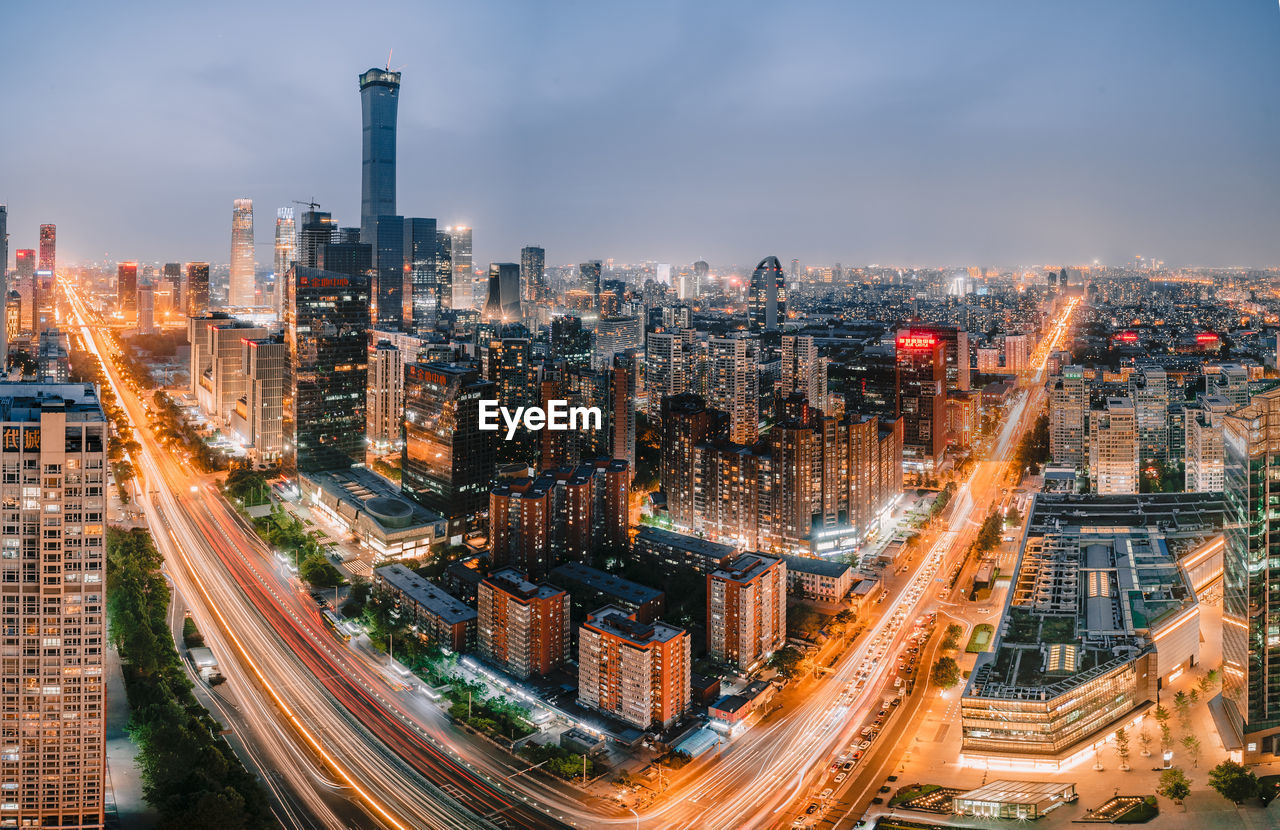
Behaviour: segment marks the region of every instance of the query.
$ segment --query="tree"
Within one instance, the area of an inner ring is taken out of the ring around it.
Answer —
[[[1014,528],[1019,527],[1022,522],[1022,517],[1015,504],[1011,505],[1008,510],[1005,517],[1005,523],[1007,527]]]
[[[1142,747],[1142,755],[1145,757],[1149,757],[1151,753],[1149,748],[1152,740],[1146,724],[1144,723],[1139,735],[1139,742]]]
[[[1199,691],[1204,695],[1208,696],[1212,690],[1215,684],[1215,670],[1211,670],[1199,679],[1198,684]]]
[[[1162,754],[1167,754],[1172,750],[1173,742],[1172,730],[1167,723],[1160,723],[1160,744]]]
[[[959,639],[964,629],[959,625],[954,623],[947,626],[941,646],[942,650],[954,650],[958,648],[959,644]]]
[[[800,650],[792,646],[786,646],[774,652],[769,661],[770,665],[783,677],[787,679],[793,678],[799,674],[801,665],[804,660],[804,655]]]
[[[1162,771],[1156,793],[1181,805],[1190,792],[1190,782],[1181,768],[1175,767]]]
[[[313,553],[302,560],[299,565],[299,575],[304,581],[317,588],[326,588],[335,587],[343,583],[342,574],[320,554]]]
[[[1184,747],[1193,761],[1193,767],[1198,767],[1198,760],[1202,747],[1199,738],[1194,735],[1185,735],[1181,742]]]
[[[931,677],[934,684],[944,689],[949,689],[958,684],[961,676],[958,664],[953,658],[945,656],[938,659],[932,668]]]
[[[1175,696],[1174,700],[1180,724],[1185,732],[1190,730],[1190,700],[1187,694],[1183,691],[1179,691]]]
[[[1128,762],[1130,755],[1130,740],[1127,731],[1122,727],[1115,732],[1116,750],[1116,755],[1120,762],[1120,770],[1128,770]]]
[[[1240,804],[1247,799],[1256,796],[1258,792],[1258,782],[1254,773],[1242,764],[1227,759],[1209,771],[1209,782],[1211,787],[1226,799],[1236,804]]]

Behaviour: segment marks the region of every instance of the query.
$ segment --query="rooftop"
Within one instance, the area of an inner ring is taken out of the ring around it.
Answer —
[[[569,562],[552,570],[551,576],[566,582],[574,582],[636,605],[640,606],[661,598],[664,593],[661,591],[588,566],[578,562]]]
[[[661,622],[646,623],[637,621],[633,615],[615,606],[606,606],[589,614],[585,625],[619,637],[637,646],[646,647],[654,643],[666,642],[686,634],[684,630]]]
[[[965,800],[995,802],[1012,804],[1037,802],[1069,791],[1074,791],[1075,783],[1006,780],[1002,779],[989,782],[979,788],[965,793],[958,797]]]
[[[470,607],[432,583],[402,565],[394,564],[375,569],[375,575],[391,587],[400,592],[450,625],[473,620],[478,616],[476,610]]]
[[[780,563],[779,558],[757,553],[743,553],[731,560],[727,565],[712,572],[712,577],[739,582],[749,582],[759,577]]]
[[[39,423],[42,413],[46,411],[66,411],[70,421],[101,421],[105,419],[93,384],[36,382],[0,382],[0,420],[7,422],[22,422]]]
[[[707,557],[719,559],[732,555],[736,549],[731,546],[718,543],[703,538],[678,533],[647,525],[639,527],[638,538],[642,543],[646,541],[700,554]]]
[[[539,598],[549,598],[565,593],[561,589],[545,583],[532,583],[524,573],[513,567],[506,567],[492,572],[483,580],[510,595],[524,599]]]
[[[809,573],[827,577],[838,578],[852,570],[852,566],[846,563],[812,557],[784,555],[783,559],[789,572]]]

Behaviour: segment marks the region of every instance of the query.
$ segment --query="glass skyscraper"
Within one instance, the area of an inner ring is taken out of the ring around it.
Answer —
[[[286,425],[292,435],[285,452],[293,454],[299,472],[345,468],[364,460],[364,443],[367,367],[367,340],[370,323],[369,278],[357,269],[351,274],[296,265],[289,270],[285,322],[285,340],[292,370],[286,395]]]
[[[406,328],[420,334],[434,329],[440,304],[439,274],[437,265],[438,233],[435,218],[406,218],[404,222],[403,254],[405,262],[405,287],[408,309]]]
[[[545,276],[545,250],[538,246],[527,246],[521,249],[520,277],[524,298],[535,303],[544,302],[549,299],[547,291]]]
[[[289,267],[295,258],[295,249],[297,238],[293,207],[283,207],[278,209],[275,232],[274,264],[275,294],[273,304],[277,315],[282,317],[285,292],[284,283]]]
[[[405,315],[405,222],[403,216],[379,215],[374,220],[372,239],[361,239],[373,245],[374,271],[373,295],[376,327],[380,329],[399,330],[403,327]]]
[[[1225,480],[1225,536],[1222,628],[1223,698],[1229,719],[1238,730],[1245,762],[1275,761],[1280,754],[1280,387],[1255,395],[1249,404],[1224,417]]]
[[[451,256],[453,268],[453,291],[451,307],[455,309],[475,308],[477,299],[475,293],[472,254],[472,228],[459,225],[446,228],[451,237]]]
[[[306,267],[318,267],[320,246],[328,244],[333,241],[337,228],[329,212],[309,210],[302,214],[301,221],[297,226],[297,238],[293,254],[297,263]]]
[[[361,241],[374,245],[374,226],[378,216],[396,216],[396,137],[398,102],[401,72],[372,68],[359,76],[362,105],[362,172]]]
[[[521,315],[520,302],[520,267],[514,263],[490,263],[489,270],[488,296],[483,311],[483,319],[506,322],[514,322],[519,320]]]
[[[754,333],[777,329],[785,317],[786,297],[786,283],[780,262],[776,256],[771,256],[762,260],[757,266],[752,275],[749,287],[748,304],[748,330]]]
[[[231,257],[228,305],[235,307],[252,306],[256,304],[256,292],[254,268],[254,244],[253,203],[251,199],[235,199],[233,209]]]

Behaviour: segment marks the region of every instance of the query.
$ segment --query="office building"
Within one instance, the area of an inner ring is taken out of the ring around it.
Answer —
[[[137,301],[138,305],[137,322],[137,332],[141,335],[147,335],[156,333],[155,314],[155,293],[153,285],[142,285],[137,290]]]
[[[569,369],[585,369],[590,365],[592,354],[592,339],[591,332],[583,327],[581,317],[574,315],[555,316],[550,323],[550,351],[553,360],[564,361]]]
[[[1225,363],[1204,366],[1207,394],[1221,396],[1228,400],[1237,408],[1249,404],[1250,396],[1248,370],[1240,363]]]
[[[57,329],[48,329],[39,333],[36,356],[37,368],[37,380],[43,383],[66,383],[70,381],[70,362],[69,357],[70,345],[67,335]]]
[[[913,330],[898,331],[896,339],[897,412],[903,423],[903,456],[907,471],[916,476],[930,475],[941,461],[946,445],[945,414],[945,353],[943,340],[932,330]]]
[[[426,561],[446,540],[440,516],[401,496],[399,487],[365,467],[352,467],[344,470],[304,473],[298,476],[299,493],[310,509],[344,532],[350,534],[370,552],[374,562],[407,559]],[[467,601],[474,603],[474,592]]]
[[[456,653],[471,651],[475,644],[476,636],[477,611],[429,581],[400,564],[393,564],[374,569],[373,590],[391,598],[400,620],[406,623],[424,642],[444,647]]]
[[[521,320],[520,297],[520,267],[515,263],[489,263],[488,294],[484,307],[482,316],[483,320],[498,322],[515,322]]]
[[[45,270],[36,270],[33,275],[33,331],[37,334],[56,325],[56,299],[55,276],[53,271]]]
[[[230,427],[237,402],[245,393],[246,376],[244,372],[242,346],[243,340],[267,337],[267,329],[239,320],[206,320],[190,318],[189,327],[194,326],[196,335],[203,333],[207,339],[204,343],[192,345],[193,362],[198,352],[202,361],[208,362],[197,382],[196,396],[202,412],[220,427]]]
[[[362,168],[361,241],[371,245],[375,243],[374,226],[379,216],[396,216],[396,156],[398,93],[402,74],[388,69],[371,68],[359,76],[362,110]]]
[[[685,630],[659,622],[643,623],[621,609],[607,606],[590,614],[579,630],[578,671],[578,700],[580,704],[612,716],[641,729],[665,730],[675,725],[690,709],[691,638]]]
[[[402,216],[380,215],[373,218],[373,223],[366,238],[362,230],[362,241],[372,246],[374,275],[372,293],[374,301],[373,319],[376,327],[386,329],[404,329],[406,299],[405,292],[406,275],[405,270],[405,221]]]
[[[1225,501],[1226,507],[1222,623],[1223,684],[1222,696],[1231,729],[1221,735],[1228,749],[1242,752],[1245,763],[1280,761],[1280,654],[1280,598],[1274,596],[1280,569],[1273,551],[1280,542],[1280,521],[1272,507],[1280,492],[1280,387],[1254,395],[1247,406],[1225,415],[1223,423],[1225,454]]]
[[[707,405],[727,413],[730,427],[729,440],[737,444],[750,445],[757,440],[759,433],[759,412],[758,341],[754,336],[741,335],[726,337],[712,337],[707,340],[706,379]]]
[[[786,564],[780,559],[753,553],[737,555],[726,567],[715,570],[707,575],[707,622],[708,656],[746,672],[786,643]]]
[[[1185,489],[1189,492],[1223,492],[1225,485],[1224,417],[1236,408],[1228,399],[1217,394],[1199,398],[1195,406],[1186,409],[1184,421],[1185,435]]]
[[[623,550],[627,543],[630,467],[624,460],[601,460],[572,467],[566,466],[537,476],[499,481],[489,493],[490,557],[494,565],[512,565],[533,576],[544,577],[557,565],[569,561],[585,561],[600,549]]]
[[[425,334],[435,329],[442,306],[442,290],[438,260],[438,232],[435,218],[405,218],[403,250],[405,274],[405,328],[418,334]]]
[[[16,315],[12,307],[11,290],[8,279],[8,253],[7,208],[4,204],[0,204],[0,302],[4,303],[3,318],[0,318],[0,366],[8,367],[8,343],[12,336],[10,332],[21,328],[21,303],[19,299]]]
[[[1087,448],[1087,433],[1089,406],[1089,391],[1082,366],[1064,366],[1056,377],[1051,378],[1049,390],[1050,446],[1050,457],[1053,465],[1070,467],[1077,470],[1084,469],[1088,461]]]
[[[369,452],[376,457],[399,451],[403,448],[404,401],[404,354],[388,340],[377,340],[368,346],[368,373],[366,419],[366,437]]]
[[[827,413],[827,361],[819,356],[815,340],[810,336],[784,335],[781,341],[782,362],[779,392],[783,396],[798,392],[805,397],[811,407]]]
[[[451,234],[438,229],[436,237],[437,241],[436,258],[437,282],[439,289],[440,306],[445,309],[453,309],[453,278],[452,239]]]
[[[777,330],[786,318],[786,283],[780,262],[776,256],[771,256],[762,260],[753,271],[748,288],[748,331],[757,334],[767,330]]]
[[[317,254],[318,268],[324,270],[353,277],[372,285],[374,272],[372,246],[357,242],[332,242],[319,247]]]
[[[570,604],[568,593],[544,582],[536,584],[516,568],[499,568],[492,571],[478,586],[478,608],[477,641],[479,655],[502,670],[521,680],[534,676],[544,676],[565,663],[569,649]]]
[[[231,431],[248,451],[251,459],[257,465],[273,464],[281,460],[284,449],[283,397],[287,372],[288,351],[282,337],[267,337],[253,338],[246,335],[240,341],[241,371],[244,393],[235,401],[230,417]]]
[[[476,307],[476,297],[474,289],[474,277],[472,255],[472,229],[466,226],[457,225],[445,229],[450,237],[450,252],[453,271],[451,308],[456,309],[470,309]]]
[[[480,378],[475,368],[466,365],[438,363],[405,363],[405,445],[402,455],[402,487],[404,494],[461,527],[467,518],[487,509],[495,465],[496,432],[479,430],[479,400],[495,398],[494,384]]]
[[[305,267],[320,268],[320,252],[322,247],[336,241],[338,229],[330,213],[314,210],[318,206],[312,203],[309,210],[303,213],[297,229],[297,240],[294,251],[294,256],[297,263]],[[352,241],[357,242],[361,240],[357,239]]]
[[[125,322],[135,322],[137,318],[137,305],[138,301],[137,290],[137,262],[123,262],[118,264],[117,271],[117,309]]]
[[[163,307],[165,313],[173,312],[185,316],[185,306],[182,301],[182,295],[183,271],[181,263],[171,262],[163,265],[163,273],[164,279],[167,283],[168,298],[167,302]],[[162,307],[158,302],[158,309]],[[160,293],[158,289],[158,298]]]
[[[520,283],[524,292],[523,298],[534,304],[549,302],[550,297],[546,282],[545,261],[545,251],[542,247],[534,246],[527,246],[521,249],[520,276]]]
[[[602,274],[602,264],[600,260],[590,260],[579,264],[579,283],[582,289],[590,295],[592,310],[599,312],[600,306],[600,294]]]
[[[370,326],[369,280],[358,273],[346,274],[295,265],[288,276],[284,333],[289,352],[290,386],[286,395],[285,418],[292,440],[287,442],[286,456],[291,455],[299,471],[342,469],[363,461],[367,372],[367,339]]]
[[[277,317],[283,318],[283,308],[285,300],[285,284],[289,267],[296,258],[295,249],[297,242],[297,233],[293,207],[282,207],[277,210],[274,247],[274,296],[272,305]]]
[[[209,309],[209,262],[191,262],[186,264],[186,284],[182,293],[185,301],[185,311],[188,316],[194,316],[206,313]]]
[[[255,274],[253,204],[251,199],[243,198],[234,200],[232,224],[231,260],[228,304],[232,307],[249,307],[257,305],[257,290]]]
[[[0,765],[0,823],[16,827],[101,828],[104,824],[105,758],[103,657],[106,639],[105,608],[106,571],[104,537],[107,486],[107,424],[93,386],[80,384],[0,383],[0,429],[3,433],[5,548],[8,552],[0,563],[5,589],[0,602],[6,626],[6,657],[0,680],[0,710],[5,714],[4,763]],[[19,487],[20,477],[33,486]]]
[[[39,260],[37,270],[56,273],[56,226],[52,224],[42,224],[39,228]]]
[[[1144,466],[1167,463],[1168,459],[1168,433],[1167,414],[1170,398],[1167,374],[1163,368],[1149,365],[1140,367],[1129,378],[1129,396],[1134,406],[1138,433],[1140,463]]]
[[[593,354],[593,366],[597,368],[609,368],[615,354],[629,350],[643,348],[642,326],[639,318],[620,316],[602,316],[597,323],[595,329],[595,340]]]
[[[840,603],[847,597],[856,580],[853,567],[845,562],[806,556],[783,556],[787,580],[787,591],[791,594],[828,603]]]
[[[22,324],[21,329],[34,331],[35,293],[35,279],[36,251],[32,249],[16,249],[15,258],[16,287],[19,293],[22,310],[21,316]]]
[[[199,399],[202,387],[211,389],[211,381],[204,381],[212,361],[209,330],[212,326],[233,322],[227,312],[218,311],[188,317],[188,342],[190,346],[189,381],[189,390],[192,397]]]
[[[1139,440],[1135,408],[1131,399],[1123,397],[1108,397],[1103,405],[1090,411],[1089,450],[1090,467],[1089,471],[1093,492],[1103,495],[1133,494],[1139,492]]]

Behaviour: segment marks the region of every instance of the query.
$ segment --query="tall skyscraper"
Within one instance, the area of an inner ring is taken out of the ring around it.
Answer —
[[[1089,395],[1082,366],[1063,366],[1059,375],[1050,381],[1050,456],[1053,464],[1083,469],[1087,460],[1087,448],[1086,429],[1088,425]]]
[[[1280,754],[1280,636],[1280,598],[1274,588],[1280,573],[1274,550],[1280,542],[1280,520],[1273,506],[1280,493],[1280,387],[1256,394],[1247,406],[1224,416],[1225,476],[1225,533],[1222,626],[1222,697],[1228,717],[1237,734],[1225,743],[1243,747],[1244,763],[1274,762]]]
[[[464,525],[466,518],[487,508],[495,464],[496,432],[479,430],[479,400],[496,398],[493,384],[481,379],[474,368],[457,364],[431,363],[407,363],[405,367],[405,446],[402,458],[402,492],[452,522],[451,531]]]
[[[107,506],[106,420],[91,384],[7,383],[0,385],[0,422],[6,478],[16,481],[26,469],[40,481],[23,500],[13,495],[5,509],[7,545],[15,552],[0,563],[5,589],[0,605],[11,641],[0,678],[0,708],[6,721],[4,763],[0,764],[0,801],[4,803],[3,823],[15,827],[102,828],[104,819],[105,765],[103,656],[106,637],[104,588],[106,584],[104,534]]]
[[[474,282],[472,252],[472,228],[459,225],[446,228],[451,240],[451,260],[453,267],[453,287],[451,307],[455,309],[467,309],[476,307],[477,301],[474,291]]]
[[[156,330],[155,319],[154,287],[150,284],[137,287],[137,333],[143,335],[154,334]]]
[[[897,413],[904,423],[903,454],[907,469],[915,475],[930,474],[942,459],[946,443],[945,410],[945,354],[942,340],[932,331],[907,330],[898,332],[896,342]]]
[[[168,310],[181,314],[185,307],[182,302],[182,263],[170,262],[163,266],[163,274],[169,285],[170,294],[168,302]]]
[[[7,276],[8,270],[8,244],[7,221],[7,207],[0,203],[0,303],[4,303],[4,311],[0,316],[0,367],[6,367],[7,363],[9,331],[14,327],[13,317],[10,307],[10,290]],[[19,302],[18,318],[20,323],[21,307]]]
[[[781,340],[782,354],[781,390],[783,394],[799,393],[804,395],[810,406],[822,411],[827,412],[827,363],[818,354],[816,342],[812,336],[784,335]]]
[[[693,263],[693,280],[692,295],[696,298],[701,296],[702,292],[706,290],[710,282],[709,265],[705,260],[698,260]]]
[[[404,329],[405,293],[405,217],[394,215],[374,216],[370,239],[361,239],[372,244],[374,275],[373,289],[375,326],[382,329],[399,330]]]
[[[289,349],[290,387],[286,399],[286,423],[292,425],[291,450],[299,471],[344,469],[365,459],[364,445],[367,367],[367,339],[370,326],[369,278],[359,273],[347,274],[295,265],[290,271],[285,316],[285,341]]]
[[[1123,397],[1108,397],[1103,406],[1090,412],[1089,446],[1090,462],[1090,477],[1093,492],[1104,495],[1123,494],[1135,494],[1139,492],[1139,443],[1136,411],[1132,399]]]
[[[47,271],[56,273],[56,226],[52,224],[41,224],[39,230],[39,261],[38,270]]]
[[[294,251],[294,256],[298,264],[307,267],[319,267],[319,248],[332,242],[338,229],[329,213],[312,209],[303,213],[297,229],[297,240]]]
[[[516,322],[521,319],[520,296],[520,266],[514,263],[489,263],[489,290],[483,313],[483,319],[505,322]]]
[[[137,271],[138,267],[136,262],[123,262],[118,264],[117,275],[117,308],[125,321],[137,321]]]
[[[289,374],[287,368],[288,350],[280,336],[266,338],[242,338],[241,343],[241,373],[244,377],[244,393],[237,401],[231,416],[232,429],[250,453],[255,463],[271,463],[279,461],[284,450],[283,405],[285,380]]]
[[[748,295],[748,330],[754,333],[778,329],[786,314],[786,283],[780,262],[776,256],[770,256],[762,260],[754,270],[750,281]]]
[[[232,225],[231,259],[228,304],[233,307],[247,307],[256,305],[256,283],[254,269],[254,242],[253,203],[250,198],[234,199]]]
[[[375,245],[374,226],[378,216],[396,216],[396,144],[398,101],[401,73],[391,71],[382,69],[371,68],[359,76],[362,107],[362,173],[361,242]]]
[[[454,280],[452,250],[452,237],[449,232],[437,230],[436,264],[437,270],[437,283],[439,287],[440,306],[445,309],[452,309],[454,301],[453,290]]]
[[[537,304],[549,300],[546,283],[545,268],[545,251],[542,247],[534,246],[527,246],[521,249],[520,276],[520,282],[524,290],[523,298]]]
[[[36,251],[34,249],[16,249],[15,254],[16,287],[20,295],[22,330],[35,331],[36,292],[35,279]]]
[[[602,272],[602,262],[598,260],[590,260],[579,265],[579,279],[581,287],[591,295],[593,309],[598,312],[600,308],[600,295]]]
[[[729,414],[729,438],[734,444],[751,445],[757,440],[759,433],[758,339],[748,335],[727,337],[712,337],[707,340],[707,402],[712,407]]]
[[[1225,452],[1223,442],[1223,423],[1225,416],[1235,408],[1228,400],[1220,396],[1201,396],[1194,407],[1188,407],[1185,412],[1185,490],[1189,492],[1220,492],[1224,490],[1225,480]]]
[[[209,262],[191,262],[186,264],[186,285],[182,293],[185,301],[186,315],[193,316],[204,314],[209,308]]]
[[[1134,404],[1138,427],[1140,462],[1144,465],[1167,462],[1169,441],[1167,416],[1170,398],[1167,374],[1162,367],[1155,365],[1139,366],[1130,379],[1130,397]]]
[[[424,334],[435,329],[441,305],[441,288],[439,280],[438,255],[438,232],[435,218],[414,218],[404,219],[404,233],[403,252],[405,263],[405,282],[406,328],[418,334]]]
[[[370,452],[377,457],[403,448],[402,436],[404,419],[404,354],[387,339],[369,343],[366,418],[366,436]]]
[[[274,290],[273,307],[277,315],[282,317],[285,292],[285,281],[288,270],[295,257],[295,249],[297,238],[293,207],[282,207],[277,210],[274,253]]]

